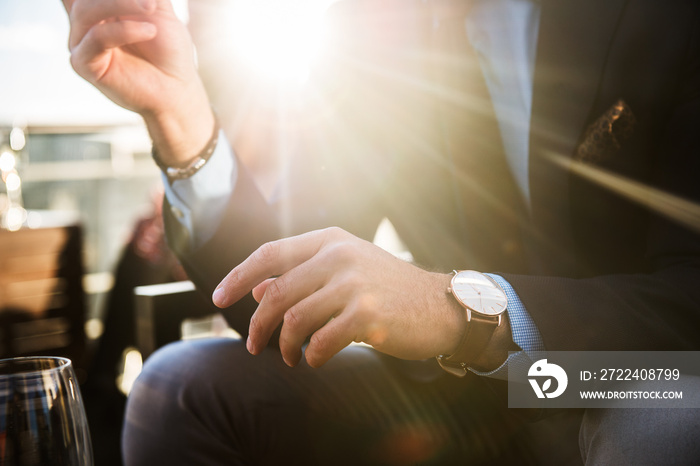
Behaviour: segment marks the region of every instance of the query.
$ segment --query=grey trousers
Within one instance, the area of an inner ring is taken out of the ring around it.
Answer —
[[[147,361],[128,399],[123,434],[123,456],[126,465],[329,465],[572,464],[605,464],[700,464],[698,414],[688,411],[676,413],[655,413],[650,410],[587,411],[582,426],[579,413],[567,413],[536,422],[528,422],[519,411],[508,410],[484,379],[474,376],[459,378],[443,373],[434,363],[413,363],[396,360],[366,348],[348,347],[319,370],[301,364],[295,368],[287,368],[276,350],[268,350],[257,356],[248,355],[241,341],[208,339],[174,343],[156,352]],[[576,442],[580,424],[580,452]]]
[[[588,465],[700,465],[700,409],[587,409],[581,425],[579,440],[583,462]]]

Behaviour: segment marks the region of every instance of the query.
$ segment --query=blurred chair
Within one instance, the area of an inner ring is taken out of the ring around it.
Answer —
[[[84,325],[86,309],[83,288],[82,231],[79,225],[25,229],[12,232],[0,229],[0,358],[36,355],[50,355],[63,356],[72,359],[76,368],[82,367],[85,347]]]
[[[220,311],[210,300],[197,290],[191,281],[180,281],[169,283],[135,287],[134,291],[136,318],[137,346],[144,359],[158,348],[166,344],[184,338],[210,336],[237,336],[235,332],[227,326],[224,319],[220,315]]]

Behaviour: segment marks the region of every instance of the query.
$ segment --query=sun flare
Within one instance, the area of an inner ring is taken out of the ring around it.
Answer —
[[[331,2],[327,0],[257,0],[233,2],[226,12],[226,19],[230,44],[248,67],[262,79],[284,82],[303,83],[308,77],[310,65],[321,49],[324,37],[322,18],[325,10]]]

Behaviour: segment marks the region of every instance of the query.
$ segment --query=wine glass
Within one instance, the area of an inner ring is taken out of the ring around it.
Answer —
[[[77,380],[70,360],[58,357],[27,357],[0,360],[0,466],[13,465],[74,465],[87,466],[93,464],[92,451],[87,421]]]

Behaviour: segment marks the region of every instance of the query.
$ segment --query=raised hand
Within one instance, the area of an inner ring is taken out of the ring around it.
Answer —
[[[143,116],[164,160],[175,165],[184,163],[198,152],[210,136],[213,126],[213,119],[206,94],[196,69],[192,41],[186,28],[175,15],[169,0],[63,0],[71,25],[69,44],[72,65],[75,71],[116,103]]]
[[[312,336],[305,353],[306,361],[313,367],[321,366],[336,353],[353,341],[368,343],[378,350],[404,359],[421,359],[453,353],[466,326],[464,310],[446,294],[450,279],[448,275],[428,272],[398,259],[374,245],[337,228],[331,228],[265,244],[229,273],[219,285],[213,296],[216,306],[227,307],[251,291],[260,304],[251,319],[247,347],[253,355],[262,351],[276,327],[283,321],[279,347],[285,362],[291,366],[296,365],[302,356],[301,348],[306,338]]]

